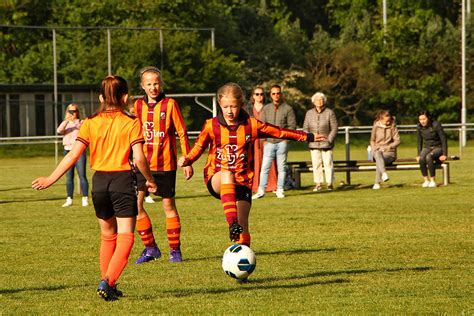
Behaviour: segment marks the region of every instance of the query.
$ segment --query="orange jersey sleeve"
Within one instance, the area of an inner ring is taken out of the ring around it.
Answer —
[[[283,128],[267,123],[260,121],[255,119],[257,126],[258,134],[258,138],[272,138],[285,139],[299,141],[307,141],[307,134],[306,132],[287,129]]]
[[[212,126],[212,119],[208,119],[204,124],[202,129],[195,142],[193,147],[185,157],[189,160],[191,164],[195,162],[202,154],[207,148],[208,147],[211,140]]]

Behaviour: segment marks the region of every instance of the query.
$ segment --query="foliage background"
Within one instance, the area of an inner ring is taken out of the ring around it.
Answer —
[[[382,108],[391,110],[400,123],[413,123],[419,109],[429,109],[443,122],[459,122],[461,102],[460,95],[460,0],[416,0],[388,0],[388,26],[384,34],[382,19],[382,1],[370,0],[250,0],[204,1],[186,0],[86,1],[5,0],[0,3],[0,25],[164,27],[211,27],[216,29],[216,50],[211,50],[209,32],[164,31],[164,55],[160,55],[158,31],[112,30],[113,72],[130,79],[133,93],[140,93],[136,74],[141,67],[151,64],[161,66],[162,60],[167,92],[213,92],[224,82],[237,81],[249,92],[254,85],[269,86],[277,82],[283,86],[288,102],[295,107],[300,125],[310,104],[309,99],[314,92],[321,91],[327,94],[331,106],[335,108],[341,124],[370,124],[376,111]],[[1,27],[0,62],[0,83],[11,84],[34,83],[49,83],[53,82],[51,30],[30,30]],[[57,36],[59,60],[59,83],[98,83],[107,71],[106,30],[59,30]],[[468,87],[473,87],[474,81],[472,57],[474,53],[472,22],[468,27]],[[474,92],[468,89],[468,121],[472,121]],[[188,122],[201,120],[189,114],[190,109],[185,109]]]

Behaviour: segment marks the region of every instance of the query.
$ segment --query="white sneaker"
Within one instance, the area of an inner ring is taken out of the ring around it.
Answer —
[[[66,202],[61,206],[63,207],[67,207],[72,206],[73,202],[72,198],[71,197],[67,197]]]
[[[87,196],[83,196],[82,199],[82,206],[84,207],[89,206],[88,196],[87,198]]]
[[[429,187],[430,181],[427,180],[423,182],[422,187],[425,188]]]
[[[430,181],[428,185],[429,188],[433,188],[437,187],[437,186],[436,182],[432,181]]]
[[[144,202],[149,203],[155,203],[155,202],[151,196],[146,196],[144,200]]]
[[[372,188],[373,190],[377,190],[380,189],[380,184],[376,183],[375,183]]]
[[[285,197],[284,192],[284,190],[282,189],[277,189],[276,194],[277,198],[283,198]]]
[[[382,174],[382,181],[385,182],[389,180],[390,179],[387,173],[385,172],[383,173]]]
[[[265,194],[265,192],[264,191],[259,189],[252,197],[253,200],[258,199],[264,196]]]

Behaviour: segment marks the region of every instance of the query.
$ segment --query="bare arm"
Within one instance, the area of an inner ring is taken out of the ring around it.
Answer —
[[[63,158],[59,164],[51,174],[47,177],[42,177],[35,179],[32,183],[32,188],[37,190],[41,190],[46,189],[59,180],[76,162],[80,157],[85,149],[86,149],[86,145],[82,142],[76,141],[71,151]]]
[[[146,185],[148,189],[149,192],[156,192],[157,186],[151,173],[148,162],[145,157],[143,151],[142,143],[137,143],[132,146],[132,147],[134,159],[136,165],[143,176],[145,177],[146,181]]]

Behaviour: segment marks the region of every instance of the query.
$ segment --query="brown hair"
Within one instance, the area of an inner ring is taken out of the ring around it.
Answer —
[[[387,110],[380,110],[377,114],[375,119],[375,123],[376,122],[380,121],[383,117],[389,116],[390,117],[390,121],[389,121],[391,124],[394,123],[394,118],[392,117],[391,116],[389,111]]]
[[[217,92],[217,97],[219,104],[223,97],[234,98],[238,100],[242,106],[245,102],[245,98],[244,93],[242,89],[238,84],[232,82],[228,83],[227,83],[219,88]]]
[[[101,85],[100,94],[103,99],[103,101],[96,112],[96,114],[105,111],[109,107],[115,107],[121,109],[122,111],[126,111],[127,105],[127,101],[122,97],[128,93],[128,85],[125,79],[119,76],[109,75],[103,79]]]

